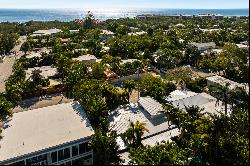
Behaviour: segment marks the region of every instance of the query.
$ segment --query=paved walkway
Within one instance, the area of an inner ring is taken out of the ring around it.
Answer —
[[[21,45],[26,41],[26,37],[24,36],[20,36],[18,44],[11,50],[16,52],[16,55],[14,54],[9,55],[4,58],[3,63],[0,63],[0,93],[5,91],[5,82],[9,77],[12,73],[12,67],[16,59],[17,58],[21,56],[23,54],[21,50],[20,52]]]

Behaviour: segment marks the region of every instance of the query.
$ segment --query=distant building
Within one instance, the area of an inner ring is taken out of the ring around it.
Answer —
[[[138,36],[143,35],[148,33],[144,31],[139,31],[141,32],[134,32],[128,33],[128,35],[133,36]]]
[[[203,52],[208,49],[211,48],[211,49],[216,48],[216,44],[214,42],[202,43],[198,43],[194,42],[190,44],[190,46],[194,46],[198,48],[197,49],[201,52]]]
[[[70,34],[75,34],[79,33],[79,30],[69,30]]]
[[[225,83],[229,83],[229,89],[233,90],[234,89],[237,87],[239,87],[245,89],[248,94],[249,92],[249,86],[246,84],[242,83],[238,83],[233,81],[217,75],[209,77],[205,78],[207,79],[207,86],[215,85],[219,85],[224,86],[227,84]]]
[[[249,46],[247,44],[239,43],[241,44],[236,44],[237,47],[245,49],[249,49]]]
[[[26,79],[29,79],[32,74],[32,72],[36,70],[40,70],[42,72],[39,74],[42,74],[40,75],[46,79],[52,78],[58,73],[57,68],[56,68],[49,66],[43,66],[41,67],[27,68],[29,69],[25,70],[26,74]]]
[[[4,124],[2,132],[3,137],[0,141],[0,164],[3,165],[74,165],[72,164],[81,165],[91,165],[93,162],[93,150],[87,145],[94,132],[88,119],[81,105],[77,102],[70,102],[36,109],[17,113],[14,113],[12,118]]]
[[[209,32],[212,33],[210,32],[220,31],[222,29],[202,29],[200,28],[201,31],[205,32]]]
[[[77,60],[83,63],[87,63],[96,62],[97,58],[93,55],[87,54],[88,55],[83,55],[76,58],[72,58],[75,60]]]
[[[177,108],[185,110],[185,105],[186,107],[195,106],[199,106],[200,108],[204,108],[204,110],[200,113],[213,113],[217,114],[220,112],[224,113],[224,106],[221,101],[218,103],[217,104],[217,99],[206,93],[196,93],[191,91],[185,90],[176,90],[172,92],[171,91],[170,95],[165,98],[166,102],[170,104]],[[229,109],[230,112],[230,107],[228,107]]]
[[[125,59],[121,60],[121,63],[119,64],[124,64],[129,62],[132,63],[140,60],[137,59]]]
[[[102,30],[101,35],[101,37],[103,40],[107,40],[113,37],[115,33],[111,32],[113,31],[106,30]]]
[[[46,30],[40,30],[33,32],[33,35],[31,36],[37,36],[48,35],[52,35],[62,32],[60,29],[50,29]]]
[[[208,18],[210,18],[214,20],[215,19],[222,19],[225,17],[223,15],[219,14],[199,14],[194,16],[199,17],[203,19]]]
[[[42,57],[41,53],[37,52],[33,52],[31,53],[27,55],[26,54],[26,58],[30,59],[35,58],[41,58]]]

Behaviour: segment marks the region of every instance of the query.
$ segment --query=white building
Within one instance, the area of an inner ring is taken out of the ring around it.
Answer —
[[[96,62],[97,58],[93,55],[87,54],[88,55],[83,55],[76,58],[72,58],[75,60],[77,60],[83,63],[85,63]]]
[[[189,45],[197,47],[200,52],[204,52],[206,50],[210,48],[212,49],[216,47],[216,44],[214,42],[202,43],[198,43],[194,42]]]
[[[42,67],[27,68],[29,69],[25,70],[26,75],[26,79],[29,79],[31,76],[33,71],[38,70],[42,71],[41,72],[40,74],[42,74],[40,75],[46,79],[50,78],[54,76],[58,73],[57,68],[56,68],[49,66],[40,66]]]
[[[93,152],[88,145],[88,142],[94,133],[90,123],[81,105],[77,102],[70,102],[36,109],[17,113],[14,113],[12,118],[9,121],[5,122],[2,132],[3,137],[0,141],[0,164],[3,165],[44,165],[54,165],[89,164],[93,164]]]
[[[48,35],[52,35],[62,32],[60,29],[56,29],[55,27],[55,29],[41,30],[40,30],[33,32],[33,35],[31,36],[37,36]]]
[[[125,59],[121,60],[121,63],[119,64],[124,64],[129,62],[132,63],[140,60],[137,59]]]
[[[79,30],[69,30],[70,34],[75,34],[79,33]]]
[[[215,85],[219,85],[224,86],[228,83],[229,83],[229,89],[233,90],[234,89],[237,87],[240,87],[246,90],[247,93],[249,93],[249,86],[246,84],[242,83],[238,83],[233,81],[217,75],[209,77],[205,78],[207,79],[207,86]]]
[[[143,35],[148,33],[144,31],[139,31],[141,32],[134,32],[128,33],[128,35],[133,36],[138,36]]]
[[[211,113],[218,114],[220,111],[220,113],[224,113],[224,106],[221,101],[217,102],[217,99],[206,93],[196,93],[191,91],[181,90],[176,90],[172,92],[171,92],[169,96],[167,96],[165,100],[170,104],[174,106],[175,107],[185,110],[185,107],[197,106],[200,108],[204,108],[204,110],[200,113]],[[230,112],[230,107],[228,104],[228,112]]]

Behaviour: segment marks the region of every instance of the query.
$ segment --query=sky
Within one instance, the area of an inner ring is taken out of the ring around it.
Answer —
[[[22,8],[26,9],[31,8],[76,8],[87,9],[91,8],[95,9],[120,8],[120,9],[125,8],[163,8],[186,9],[228,9],[245,8],[249,8],[249,0],[0,0],[0,8]]]

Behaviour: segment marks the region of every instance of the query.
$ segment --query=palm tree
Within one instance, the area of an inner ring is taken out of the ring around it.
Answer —
[[[223,102],[225,106],[224,111],[225,109],[225,115],[227,115],[228,107],[227,107],[229,102],[231,101],[231,93],[229,87],[230,84],[228,83],[226,83],[225,86],[211,86],[210,85],[209,90],[213,96],[217,99],[217,101],[218,103],[221,99],[222,101]]]
[[[142,123],[138,121],[136,121],[135,125],[132,121],[130,124],[130,128],[124,133],[125,141],[125,142],[130,145],[128,146],[134,147],[138,147],[142,145],[141,140],[142,142],[142,137],[145,131],[149,132],[149,130],[144,126],[147,124],[143,123]]]

